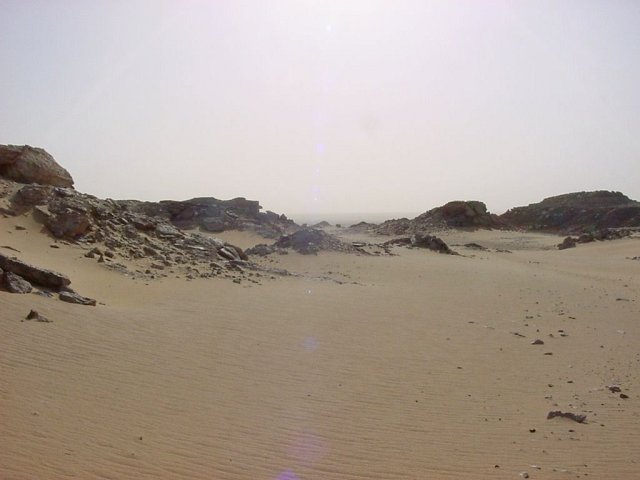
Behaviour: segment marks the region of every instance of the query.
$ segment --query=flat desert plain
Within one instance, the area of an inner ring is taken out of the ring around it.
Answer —
[[[640,478],[640,260],[640,238],[590,243],[560,252],[555,247],[561,237],[504,231],[446,232],[440,235],[460,256],[442,255],[426,250],[393,247],[393,255],[373,256],[322,252],[316,256],[275,254],[255,261],[299,274],[234,283],[225,278],[189,280],[172,276],[151,281],[131,278],[84,258],[87,246],[56,244],[25,216],[1,220],[0,252],[67,274],[80,294],[99,299],[96,307],[74,305],[37,295],[0,294],[0,479],[263,479],[267,480],[366,479],[499,479]],[[555,410],[588,416],[583,424],[564,418],[546,419]],[[53,321],[45,323],[23,320],[32,308]],[[246,247],[256,240],[233,231],[233,241]],[[465,247],[471,241],[489,250]],[[361,235],[346,240],[369,239]]]

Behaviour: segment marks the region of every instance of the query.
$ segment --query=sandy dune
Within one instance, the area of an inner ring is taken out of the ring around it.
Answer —
[[[85,260],[81,247],[61,244],[57,250],[27,217],[1,220],[0,243],[20,249],[19,258],[68,274],[79,292],[103,302],[95,308],[71,305],[35,295],[0,294],[0,478],[5,479],[353,479],[512,479],[527,471],[531,478],[640,478],[640,308],[640,262],[627,258],[640,255],[640,238],[589,244],[565,251],[549,250],[558,237],[500,232],[451,233],[446,239],[451,245],[476,242],[491,248],[489,252],[453,247],[465,256],[438,255],[432,252],[395,248],[396,257],[374,257],[338,254],[273,256],[273,264],[305,275],[263,280],[260,285],[214,280],[163,279],[144,284]],[[588,414],[585,425],[562,419],[546,420],[547,411],[559,410]],[[49,317],[54,323],[20,322],[32,307]],[[606,390],[605,385],[618,384],[628,399]],[[15,231],[16,222],[28,229]]]

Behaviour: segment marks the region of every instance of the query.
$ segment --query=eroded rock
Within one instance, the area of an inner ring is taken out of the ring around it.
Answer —
[[[7,272],[4,276],[4,285],[7,290],[11,293],[24,294],[30,293],[33,289],[32,285],[22,277],[12,272]]]
[[[69,303],[90,306],[96,306],[97,300],[86,297],[84,297],[74,292],[64,291],[59,293],[59,300]]]
[[[60,166],[51,155],[41,148],[35,148],[30,146],[0,145],[0,176],[21,183],[35,183],[43,185],[50,185],[62,187],[72,187],[74,183],[73,179],[67,170]]]
[[[67,286],[71,283],[70,279],[64,275],[53,271],[28,264],[14,257],[8,257],[0,252],[0,266],[5,272],[5,277],[9,271],[23,278],[33,284],[48,288],[57,290]]]
[[[435,251],[439,253],[450,254],[454,253],[443,240],[435,236],[416,233],[411,238],[411,246],[421,248],[426,248]]]

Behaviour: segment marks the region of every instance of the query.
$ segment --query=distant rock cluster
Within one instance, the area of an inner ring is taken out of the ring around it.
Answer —
[[[191,278],[214,276],[226,270],[241,271],[250,254],[260,256],[291,250],[304,254],[315,254],[321,251],[368,254],[361,245],[345,242],[323,230],[330,225],[324,221],[312,227],[300,227],[285,216],[263,211],[259,203],[241,197],[225,201],[211,197],[177,201],[146,202],[131,200],[105,200],[75,191],[72,176],[43,149],[26,146],[0,145],[0,213],[15,215],[30,213],[54,238],[86,245],[89,251],[87,256],[114,268],[127,270],[117,259],[139,261],[140,267],[135,273],[152,277],[180,271]],[[573,193],[548,198],[539,203],[512,209],[500,216],[490,213],[482,201],[453,201],[427,211],[413,219],[393,219],[378,225],[362,222],[345,229],[346,233],[369,233],[399,237],[394,244],[425,248],[443,253],[455,253],[433,232],[453,228],[471,229],[484,228],[521,229],[571,234],[558,247],[562,249],[595,240],[618,238],[626,234],[617,227],[640,227],[640,204],[617,192],[598,191]],[[272,244],[259,244],[245,251],[211,235],[228,230],[247,230],[275,240]],[[4,277],[6,288],[18,290],[28,288],[10,273]],[[388,253],[389,245],[377,245]]]
[[[336,237],[330,234],[315,228],[308,227],[302,228],[291,234],[282,236],[275,242],[272,245],[260,244],[247,250],[248,255],[257,255],[264,256],[279,251],[290,249],[302,254],[316,254],[321,251],[334,251],[346,253],[355,253],[359,251],[357,247],[342,241]]]
[[[547,198],[541,202],[511,209],[499,217],[511,228],[575,235],[585,233],[593,233],[607,229],[627,227],[640,227],[640,202],[633,201],[620,192],[599,191],[571,193]]]
[[[591,233],[584,233],[576,237],[568,236],[558,245],[558,249],[562,250],[576,247],[577,244],[590,243],[596,241],[615,240],[628,237],[634,232],[630,229],[602,229]]]
[[[442,206],[434,208],[418,216],[411,220],[406,218],[385,221],[380,226],[375,226],[372,230],[375,234],[390,235],[402,235],[427,232],[434,230],[450,228],[499,228],[504,226],[499,217],[487,211],[486,205],[479,201],[452,201]]]
[[[578,235],[577,243],[585,243],[591,240],[587,237],[597,240],[620,238],[628,234],[623,232],[615,232],[616,229],[640,229],[640,203],[631,199],[619,192],[595,191],[571,193],[548,198],[539,203],[514,208],[499,216],[488,212],[484,203],[477,201],[454,201],[432,209],[412,219],[404,218],[388,220],[379,225],[370,224],[363,222],[351,226],[348,230],[355,233],[366,232],[382,235],[411,235],[417,233],[425,233],[452,228],[463,229],[493,228],[536,231],[563,234]]]
[[[421,233],[417,233],[409,237],[398,237],[383,243],[382,246],[387,247],[392,245],[399,246],[403,246],[417,248],[422,248],[434,251],[438,253],[454,255],[458,254],[450,248],[441,238],[431,235]]]

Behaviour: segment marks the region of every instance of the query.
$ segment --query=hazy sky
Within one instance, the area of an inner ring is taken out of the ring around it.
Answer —
[[[578,190],[613,189],[640,200],[640,1],[507,1],[289,0],[277,1],[43,0],[0,0],[0,142],[44,147],[74,175],[77,189],[105,198],[184,199],[196,196],[248,197],[279,213],[420,212],[453,199],[479,199],[496,213],[555,194]]]

